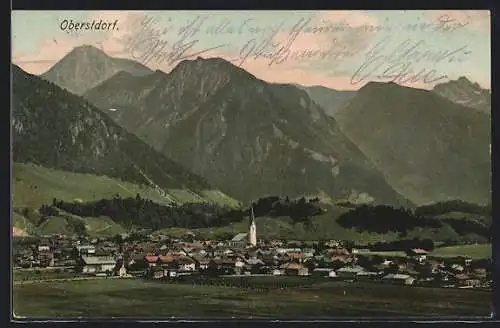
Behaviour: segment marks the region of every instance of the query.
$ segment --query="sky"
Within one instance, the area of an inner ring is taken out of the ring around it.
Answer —
[[[464,76],[484,88],[491,88],[490,11],[430,11],[156,11],[152,12],[136,11],[12,11],[12,62],[31,74],[40,74],[46,71],[75,47],[89,45],[97,47],[111,56],[136,60],[151,68],[169,72],[183,59],[221,57],[246,70],[257,77],[269,82],[320,85],[339,90],[357,90],[369,81],[391,81],[402,85],[429,89],[438,83]],[[75,23],[88,23],[88,29],[74,29]],[[99,21],[107,30],[97,29]]]

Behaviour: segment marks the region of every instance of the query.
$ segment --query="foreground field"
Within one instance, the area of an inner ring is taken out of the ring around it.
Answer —
[[[131,317],[154,318],[164,317],[197,318],[279,318],[287,319],[308,318],[356,317],[367,316],[390,317],[483,316],[489,315],[492,302],[492,293],[485,291],[368,285],[345,284],[340,282],[330,282],[303,287],[270,290],[233,288],[217,286],[182,284],[170,284],[131,279],[101,279],[103,280],[38,283],[23,285],[15,285],[13,291],[13,307],[16,317],[41,318],[57,317],[64,318],[87,317],[92,318],[115,317]]]

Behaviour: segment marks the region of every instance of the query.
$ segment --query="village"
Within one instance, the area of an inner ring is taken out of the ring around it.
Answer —
[[[368,249],[346,246],[346,242],[341,240],[311,241],[257,240],[255,221],[252,215],[248,233],[239,233],[229,240],[204,240],[192,232],[181,237],[173,238],[166,235],[145,232],[97,238],[79,238],[60,235],[43,237],[33,243],[19,243],[14,246],[13,255],[14,279],[19,281],[79,278],[83,277],[136,278],[166,281],[176,281],[184,277],[279,276],[313,277],[357,283],[375,283],[426,287],[491,289],[492,285],[489,259],[473,259],[469,257],[455,257],[439,258],[431,256],[426,249],[407,249],[403,256],[388,252],[372,252]]]

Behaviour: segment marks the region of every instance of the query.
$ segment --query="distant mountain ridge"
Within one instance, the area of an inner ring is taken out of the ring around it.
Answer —
[[[407,200],[392,189],[373,165],[342,133],[334,120],[303,91],[292,85],[269,84],[220,58],[200,59],[182,61],[168,74],[158,71],[148,76],[138,77],[125,73],[119,73],[85,93],[84,97],[101,109],[114,108],[118,110],[108,113],[118,123],[147,142],[155,148],[209,180],[211,184],[242,200],[252,200],[264,195],[296,196],[324,192],[331,196],[363,202],[371,201],[394,204],[408,204]]]
[[[430,91],[405,87],[392,83],[384,83],[370,82],[358,91],[355,97],[335,116],[342,130],[376,165],[394,188],[417,204],[455,199],[459,199],[473,203],[486,204],[491,201],[491,158],[489,150],[490,140],[490,119],[487,114],[454,103]]]
[[[118,72],[124,71],[136,76],[151,74],[152,70],[137,62],[126,59],[110,57],[102,51],[92,46],[85,45],[75,48],[46,72],[40,75],[44,79],[54,83],[72,93],[79,95],[107,79]]]
[[[325,112],[331,116],[335,116],[336,113],[341,109],[355,96],[357,91],[351,90],[336,90],[328,88],[321,86],[298,86],[306,91],[313,101],[314,101],[325,110]]]
[[[458,104],[476,109],[489,114],[491,113],[491,91],[480,87],[478,83],[474,83],[465,77],[462,76],[456,80],[452,80],[444,83],[438,84],[433,88],[434,92]]]
[[[167,188],[183,189],[196,193],[206,190],[212,189],[205,179],[193,173],[159,153],[135,136],[127,132],[106,115],[83,99],[62,89],[57,86],[38,77],[27,73],[13,64],[12,69],[13,81],[12,120],[13,142],[13,161],[23,163],[32,162],[46,167],[69,171],[105,175],[151,187],[163,193],[167,200],[169,196],[163,191]]]

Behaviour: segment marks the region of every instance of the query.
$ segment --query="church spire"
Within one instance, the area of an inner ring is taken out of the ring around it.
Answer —
[[[251,246],[255,246],[257,245],[256,228],[255,215],[254,217],[253,204],[250,209],[250,221],[248,237],[248,241]]]

